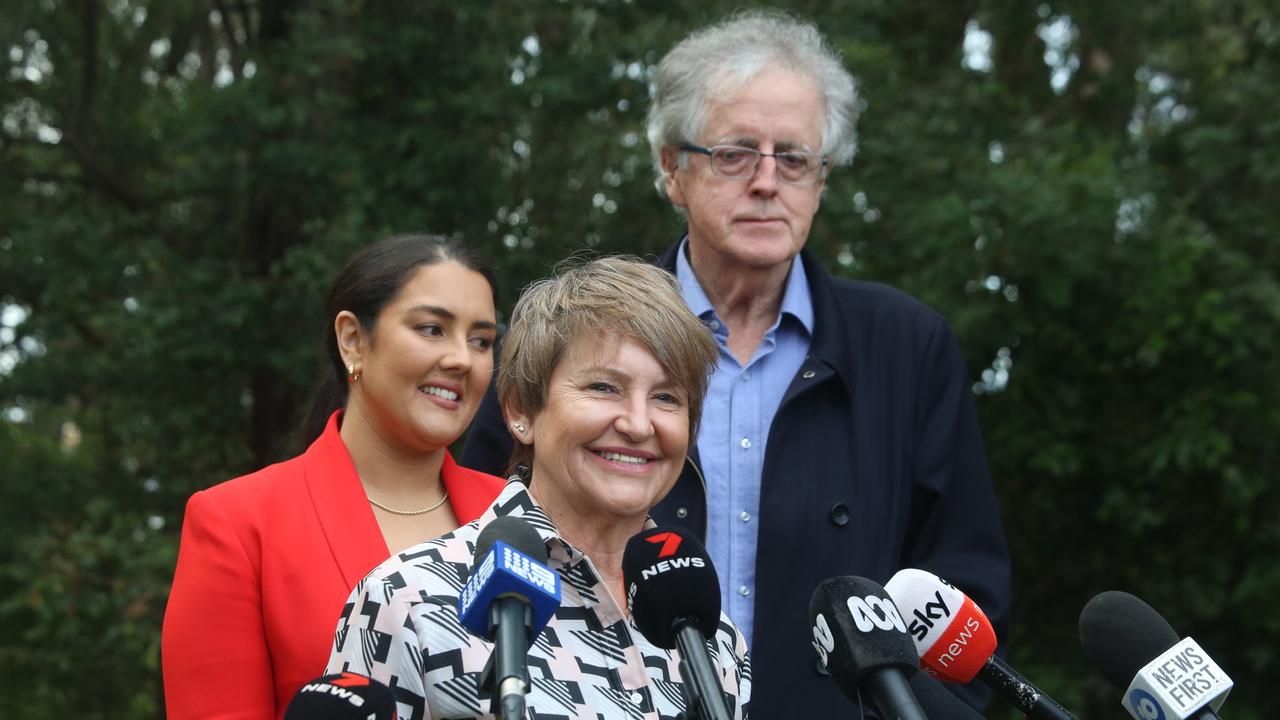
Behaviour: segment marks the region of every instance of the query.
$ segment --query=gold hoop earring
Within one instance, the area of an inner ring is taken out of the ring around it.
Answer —
[[[347,370],[347,375],[350,382],[353,383],[357,382],[361,376],[361,370],[353,363],[348,365]]]

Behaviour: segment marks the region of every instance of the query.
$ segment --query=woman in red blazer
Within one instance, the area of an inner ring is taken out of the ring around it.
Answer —
[[[302,433],[313,441],[303,455],[194,494],[187,506],[178,560],[162,632],[162,658],[167,714],[171,720],[214,718],[252,720],[280,718],[296,690],[323,672],[343,604],[353,586],[387,556],[476,519],[503,487],[502,479],[456,466],[447,449],[469,426],[491,376],[496,328],[491,275],[481,260],[465,246],[437,236],[400,236],[381,241],[354,256],[335,279],[328,298],[328,384],[318,390]]]

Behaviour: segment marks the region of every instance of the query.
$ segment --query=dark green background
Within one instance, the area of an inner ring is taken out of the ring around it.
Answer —
[[[0,307],[0,493],[0,717],[160,718],[159,631],[185,499],[190,493],[290,454],[289,433],[320,358],[322,295],[337,265],[355,249],[392,232],[425,230],[462,236],[500,266],[500,308],[509,308],[521,286],[578,250],[655,254],[678,236],[681,224],[654,190],[642,125],[651,68],[676,39],[736,5],[723,2],[380,2],[276,0],[3,0],[0,12]],[[818,21],[859,79],[865,103],[855,164],[832,175],[809,244],[832,272],[903,286],[953,322],[970,364],[999,500],[1016,567],[1013,664],[1081,718],[1123,718],[1118,699],[1079,650],[1075,621],[1084,602],[1106,588],[1136,592],[1208,649],[1238,682],[1227,709],[1235,720],[1270,717],[1280,629],[1280,538],[1278,338],[1280,331],[1280,15],[1269,0],[1055,1],[792,2],[792,9]],[[990,66],[965,67],[965,38],[991,37]]]

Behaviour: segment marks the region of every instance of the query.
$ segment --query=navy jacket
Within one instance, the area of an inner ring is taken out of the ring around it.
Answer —
[[[771,426],[763,466],[756,575],[751,712],[756,718],[849,717],[853,707],[818,669],[808,617],[809,596],[822,580],[839,575],[859,575],[883,584],[901,567],[928,569],[959,587],[987,613],[1005,645],[1010,607],[1010,560],[992,488],[965,363],[950,327],[942,317],[902,291],[880,284],[829,277],[807,251],[799,254],[811,288],[815,322],[810,353],[788,388]],[[491,390],[477,415],[461,463],[492,474],[504,472],[512,443]],[[680,524],[706,537],[707,495],[692,442],[692,457],[670,494],[651,512],[658,524]],[[958,692],[976,706],[984,706],[989,693],[974,683]],[[658,262],[674,274],[676,247]]]

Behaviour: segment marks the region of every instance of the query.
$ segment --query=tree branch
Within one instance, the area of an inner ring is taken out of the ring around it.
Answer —
[[[81,33],[81,75],[78,95],[73,104],[70,122],[74,127],[81,128],[87,127],[97,86],[98,43],[98,28],[101,8],[98,0],[85,0],[81,5],[80,25]]]

